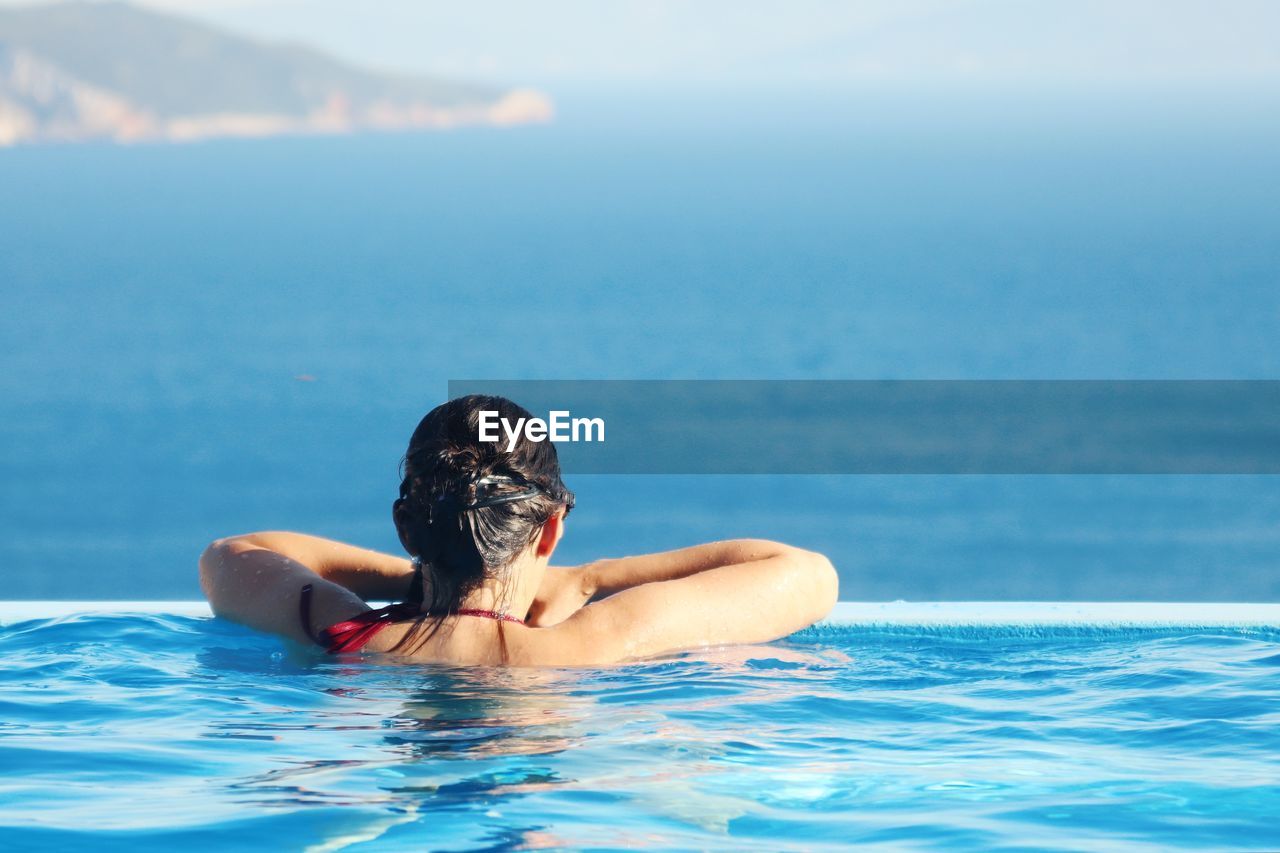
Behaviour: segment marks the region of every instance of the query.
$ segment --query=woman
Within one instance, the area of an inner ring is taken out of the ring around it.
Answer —
[[[390,652],[416,661],[481,665],[591,665],[643,658],[702,646],[770,641],[809,625],[827,613],[837,599],[837,576],[828,559],[818,554],[763,540],[724,541],[645,556],[601,560],[568,569],[548,565],[575,499],[561,481],[555,444],[522,439],[509,453],[504,443],[479,442],[479,412],[495,411],[512,423],[531,414],[501,397],[471,396],[449,401],[430,412],[415,429],[402,465],[404,473],[392,518],[410,560],[300,533],[261,532],[220,539],[210,544],[200,559],[201,585],[216,615],[336,652]],[[387,608],[371,609],[366,600],[400,600]]]

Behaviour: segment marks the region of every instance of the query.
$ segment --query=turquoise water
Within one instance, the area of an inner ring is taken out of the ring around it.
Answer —
[[[0,835],[6,850],[398,849],[639,848],[812,850],[856,841],[885,849],[1256,850],[1280,848],[1280,632],[1255,630],[949,629],[922,631],[819,627],[767,646],[716,650],[608,670],[467,670],[328,659],[221,621],[167,616],[85,615],[0,627]]]
[[[254,529],[295,529],[397,552],[390,516],[400,455],[417,420],[443,398],[448,378],[1113,378],[1274,378],[1280,375],[1280,107],[1276,91],[977,93],[776,92],[563,98],[554,125],[498,131],[220,142],[185,146],[67,146],[0,151],[0,561],[5,599],[197,599],[194,559],[211,538]],[[559,556],[568,563],[743,535],[779,539],[830,554],[849,600],[1280,600],[1280,479],[1263,477],[699,478],[579,478],[569,484],[581,498]]]

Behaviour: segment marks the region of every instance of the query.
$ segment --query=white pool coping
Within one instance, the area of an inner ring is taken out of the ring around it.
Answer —
[[[896,602],[840,602],[823,623],[834,626],[873,627],[970,627],[993,626],[1092,627],[1257,627],[1280,628],[1280,603],[1022,602]],[[207,602],[197,601],[32,601],[0,601],[0,626],[30,619],[55,618],[87,613],[108,614],[144,613],[189,616],[211,616]]]

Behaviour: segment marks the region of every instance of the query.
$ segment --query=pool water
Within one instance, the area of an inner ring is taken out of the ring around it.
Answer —
[[[3,849],[173,849],[442,850],[630,848],[815,850],[854,842],[889,849],[1280,849],[1280,631],[1256,628],[815,628],[771,645],[713,650],[629,666],[587,670],[473,670],[328,658],[219,620],[184,615],[81,615],[15,622],[0,628],[0,841]]]

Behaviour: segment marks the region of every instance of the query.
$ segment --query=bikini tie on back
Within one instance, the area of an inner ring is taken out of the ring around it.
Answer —
[[[307,636],[315,643],[324,647],[331,654],[357,651],[369,642],[375,635],[394,622],[413,618],[422,614],[417,605],[405,601],[361,613],[351,619],[337,623],[316,633],[311,629],[310,608],[312,584],[302,586],[300,601],[300,617]],[[461,609],[450,612],[433,611],[424,615],[433,616],[459,615],[493,619],[523,625],[525,620],[491,610],[473,609]]]

